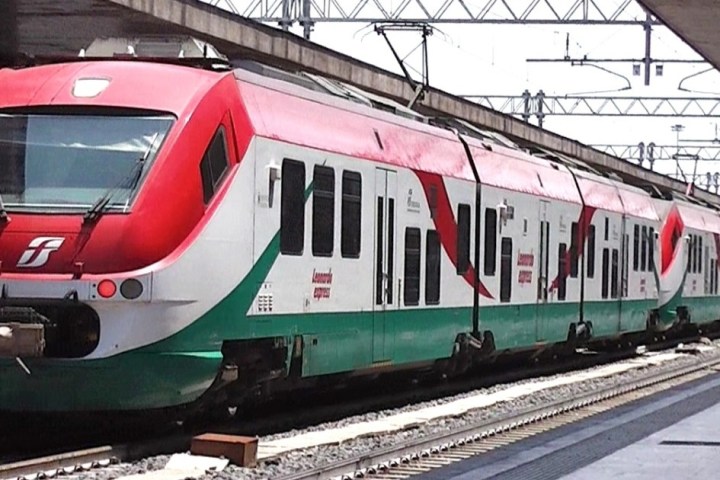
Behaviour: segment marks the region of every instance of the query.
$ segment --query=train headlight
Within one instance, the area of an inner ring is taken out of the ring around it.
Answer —
[[[112,280],[102,280],[97,286],[97,291],[100,296],[104,298],[109,298],[115,295],[117,288],[115,284]]]
[[[122,296],[127,299],[132,300],[138,298],[143,292],[143,286],[141,282],[135,279],[128,279],[123,281],[120,287],[120,291]]]

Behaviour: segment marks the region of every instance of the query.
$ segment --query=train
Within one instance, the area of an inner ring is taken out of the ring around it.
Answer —
[[[481,361],[516,352],[537,352],[633,337],[652,339],[687,325],[711,324],[719,319],[718,265],[720,250],[720,214],[716,205],[655,185],[635,186],[572,157],[544,149],[522,147],[507,137],[454,118],[425,116],[395,101],[316,74],[286,71],[252,61],[228,62],[210,45],[196,40],[105,39],[76,57],[32,62],[0,71],[0,411],[35,413],[143,411],[234,404],[252,396],[278,394],[309,385],[426,369],[462,372]]]

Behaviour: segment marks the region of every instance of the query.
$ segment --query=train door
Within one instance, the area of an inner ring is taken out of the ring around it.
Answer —
[[[378,168],[375,174],[376,199],[375,206],[375,275],[373,329],[373,362],[379,362],[391,359],[394,338],[392,320],[388,318],[387,311],[392,308],[399,294],[394,288],[395,269],[396,209],[397,177],[396,172]]]
[[[549,286],[548,282],[549,266],[550,225],[548,214],[549,201],[541,200],[539,206],[539,235],[538,276],[538,286],[536,312],[536,338],[539,342],[545,337],[546,321],[545,317],[546,311],[545,305],[548,303],[548,292]]]

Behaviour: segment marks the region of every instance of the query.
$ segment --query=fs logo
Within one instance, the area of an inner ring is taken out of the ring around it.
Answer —
[[[43,266],[48,262],[50,254],[58,250],[65,240],[63,237],[37,237],[31,241],[16,265],[20,268],[35,268]]]

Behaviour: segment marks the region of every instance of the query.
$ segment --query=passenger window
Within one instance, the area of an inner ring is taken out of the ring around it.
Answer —
[[[500,301],[504,303],[510,302],[512,290],[512,239],[508,237],[503,237],[501,243],[501,261],[500,284]]]
[[[698,236],[698,263],[697,261],[698,267],[698,273],[701,273],[703,270],[703,239],[701,235],[699,238]]]
[[[641,230],[642,234],[641,239],[641,251],[640,270],[644,272],[647,270],[647,248],[648,244],[647,231],[647,226],[642,226]]]
[[[202,158],[200,165],[201,177],[203,189],[203,200],[207,205],[214,195],[217,188],[228,168],[228,162],[224,128],[222,125],[217,131],[210,145]]]
[[[439,304],[440,296],[440,280],[441,276],[440,263],[440,244],[438,235],[435,230],[428,230],[426,236],[426,259],[425,294],[425,303],[428,305],[435,305]]]
[[[405,233],[405,260],[404,275],[405,279],[404,288],[404,304],[407,306],[413,306],[418,305],[419,301],[420,271],[420,249],[421,245],[420,234],[420,229],[416,228],[406,228]]]
[[[312,251],[314,256],[328,257],[332,256],[334,243],[334,191],[335,183],[334,170],[331,168],[317,165],[314,167],[313,180],[313,222]]]
[[[594,278],[595,262],[595,226],[590,224],[589,228],[587,246],[588,244],[587,263],[587,278]]]
[[[567,251],[567,246],[564,242],[559,244],[558,263],[558,300],[566,300],[566,284],[567,280],[568,268],[567,262],[568,258]]]
[[[654,260],[655,238],[655,232],[653,227],[649,227],[649,237],[648,242],[649,240],[648,257],[648,270],[653,272],[655,268],[654,265]]]
[[[280,248],[282,253],[286,255],[302,255],[304,247],[305,203],[304,193],[305,187],[305,165],[301,162],[285,159],[282,166],[281,213]]]
[[[341,232],[341,255],[345,258],[359,258],[360,254],[361,236],[361,208],[362,182],[360,172],[344,171],[342,179],[342,209],[341,213],[342,217]]]
[[[639,232],[640,228],[638,224],[634,225],[633,248],[633,270],[638,272],[639,268],[640,250],[639,248],[640,236]]]
[[[458,211],[457,236],[457,275],[463,275],[468,271],[470,264],[470,206],[466,204],[458,204]]]
[[[571,227],[570,265],[570,276],[573,278],[577,278],[578,274],[578,261],[579,257],[578,252],[579,248],[578,247],[579,243],[578,232],[578,222],[572,222]]]
[[[497,213],[495,209],[491,208],[486,208],[485,221],[484,255],[484,274],[488,276],[494,276],[496,269],[496,247],[497,225]]]
[[[618,266],[619,258],[618,249],[612,249],[612,256],[611,281],[611,298],[618,298],[618,278],[619,264]]]
[[[601,283],[601,293],[603,299],[607,299],[609,290],[609,248],[604,248],[602,252],[602,269],[601,276],[602,274]]]

